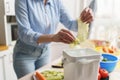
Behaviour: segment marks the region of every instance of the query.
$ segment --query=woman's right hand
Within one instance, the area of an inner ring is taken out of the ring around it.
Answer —
[[[53,35],[52,40],[54,42],[61,42],[69,44],[73,42],[75,39],[75,38],[70,31],[63,29],[61,29],[58,33]]]

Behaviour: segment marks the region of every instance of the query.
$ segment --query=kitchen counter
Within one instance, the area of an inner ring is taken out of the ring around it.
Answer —
[[[53,64],[59,63],[58,62],[62,59],[60,58],[58,59],[53,62],[46,65],[39,69],[38,70],[42,71],[40,70],[50,69],[54,69],[50,66]],[[33,80],[33,76],[34,72],[31,73],[19,79],[20,80]]]
[[[118,68],[118,65],[115,70],[109,74],[110,78],[109,80],[119,80],[120,78],[120,64]],[[42,70],[49,69],[53,69],[51,66],[51,65],[56,63],[60,61],[60,59],[59,59],[55,61],[42,67],[43,68],[37,69],[41,71]],[[33,80],[33,78],[32,77],[34,72],[31,73],[19,79],[20,80]]]

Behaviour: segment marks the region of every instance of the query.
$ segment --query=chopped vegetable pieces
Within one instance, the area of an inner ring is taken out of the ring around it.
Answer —
[[[45,76],[46,80],[63,80],[64,78],[64,73],[59,71],[51,70],[47,70],[43,72],[40,72]]]

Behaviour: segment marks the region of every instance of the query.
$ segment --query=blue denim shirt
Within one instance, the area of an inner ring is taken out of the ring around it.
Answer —
[[[59,21],[60,22],[66,27],[71,30],[76,31],[77,31],[77,21],[72,19],[66,11],[60,0],[47,0],[47,4],[45,6],[43,0],[15,0],[15,9],[16,17],[18,25],[18,33],[20,41],[21,41],[29,45],[36,46],[38,46],[37,42],[36,44],[38,37],[39,39],[40,35],[47,34],[54,34],[58,25]],[[49,26],[47,25],[46,20],[46,14],[49,22]],[[38,45],[41,46],[46,44],[40,44],[42,45]]]

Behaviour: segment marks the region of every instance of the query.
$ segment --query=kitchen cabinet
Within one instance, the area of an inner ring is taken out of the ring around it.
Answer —
[[[4,60],[5,55],[1,55],[0,56],[0,66],[1,64],[0,69],[0,80],[5,80],[5,72],[4,65],[5,67]],[[0,53],[1,54],[1,51]]]
[[[10,16],[14,16],[15,15],[14,6],[14,0],[0,0],[0,44],[8,45],[9,41],[9,37],[10,33],[8,36],[8,32],[7,29],[8,31],[7,22],[7,17]]]
[[[8,50],[0,51],[0,66],[1,64],[0,69],[0,80],[17,80],[17,78],[13,68],[13,62],[12,58],[13,52],[13,48],[11,45]]]
[[[5,74],[6,80],[17,80],[17,78],[13,68],[13,62],[12,57],[12,53],[8,54],[6,57],[6,61],[4,62],[5,64]]]

